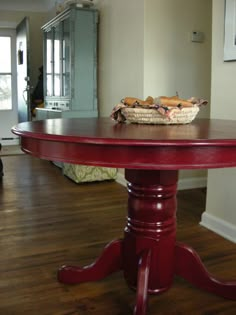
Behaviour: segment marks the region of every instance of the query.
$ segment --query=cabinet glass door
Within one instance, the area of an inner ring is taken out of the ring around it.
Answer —
[[[62,26],[62,95],[65,96],[69,96],[70,92],[70,44],[70,26],[69,19],[67,19],[63,21]]]
[[[53,88],[52,90],[53,82],[52,84],[53,76],[52,77],[53,69],[53,47],[52,43],[53,33],[51,29],[50,31],[46,32],[45,36],[46,38],[46,95],[48,96],[52,96],[53,94]]]
[[[60,96],[60,75],[61,65],[60,38],[60,28],[59,23],[54,29],[54,79],[53,77],[54,85],[53,92],[54,96]]]

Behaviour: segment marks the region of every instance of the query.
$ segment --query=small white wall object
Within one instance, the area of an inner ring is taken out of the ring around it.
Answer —
[[[204,33],[199,31],[192,31],[191,36],[191,41],[194,42],[200,42],[198,43],[204,42]]]

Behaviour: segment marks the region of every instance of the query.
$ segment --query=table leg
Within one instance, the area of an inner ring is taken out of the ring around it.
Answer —
[[[236,281],[221,281],[211,276],[206,269],[197,254],[191,248],[184,244],[176,243],[175,236],[176,230],[175,226],[176,218],[176,195],[177,175],[177,171],[156,171],[126,170],[125,176],[128,182],[128,191],[129,195],[128,204],[128,221],[125,229],[123,267],[125,277],[129,286],[137,289],[137,300],[134,315],[145,315],[145,310],[146,292],[153,294],[161,293],[169,289],[172,284],[174,275],[180,276],[199,288],[219,295],[226,298],[236,300]],[[146,263],[139,263],[139,258],[145,252],[150,254],[150,259],[145,258]],[[141,276],[145,269],[146,275]],[[139,288],[143,286],[143,291]]]
[[[110,274],[122,269],[122,253],[121,255],[122,247],[122,240],[115,240],[107,245],[100,256],[95,262],[88,266],[83,267],[73,266],[62,266],[58,271],[58,280],[63,283],[73,284],[92,281],[96,281],[100,280],[104,278]]]
[[[137,290],[136,305],[134,311],[134,315],[146,315],[147,294],[159,294],[169,289],[171,286],[175,275],[182,277],[194,285],[200,288],[230,299],[236,300],[236,281],[228,282],[221,281],[214,278],[209,274],[198,256],[191,248],[184,244],[176,243],[176,194],[178,175],[178,171],[138,170],[126,169],[125,173],[125,177],[127,181],[128,195],[128,213],[127,222],[124,233],[124,239],[114,241],[107,245],[99,258],[92,264],[82,268],[74,266],[63,266],[58,272],[58,280],[64,283],[77,283],[100,280],[112,273],[123,269],[125,279],[130,287]]]
[[[185,279],[192,284],[202,289],[231,300],[236,300],[236,281],[225,281],[218,279],[214,277],[208,272],[197,254],[193,249],[188,246],[184,244],[176,243],[175,270],[175,274]]]
[[[136,305],[134,311],[134,315],[144,315],[146,314],[146,310],[148,293],[148,283],[149,277],[150,265],[151,251],[144,251],[140,257],[138,271],[137,284]]]
[[[159,294],[167,290],[171,287],[174,276],[174,265],[176,234],[176,192],[178,176],[178,171],[155,171],[131,170],[127,169],[125,172],[125,177],[128,182],[128,216],[123,245],[123,264],[124,276],[128,284],[132,288],[137,289],[136,305],[134,311],[134,315],[146,315],[147,294]]]

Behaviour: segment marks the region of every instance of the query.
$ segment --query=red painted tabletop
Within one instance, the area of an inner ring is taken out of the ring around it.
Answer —
[[[71,119],[50,119],[38,121],[21,123],[12,128],[12,132],[20,136],[21,140],[22,150],[37,157],[45,159],[80,164],[126,168],[145,169],[187,169],[229,167],[236,166],[236,121],[226,120],[195,119],[192,123],[184,125],[144,125],[138,124],[118,123],[108,118],[73,118]]]

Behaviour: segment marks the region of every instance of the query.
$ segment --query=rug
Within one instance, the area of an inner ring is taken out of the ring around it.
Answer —
[[[2,146],[2,148],[0,152],[0,157],[6,156],[10,156],[17,155],[25,154],[21,149],[20,145],[5,145],[7,146]]]

